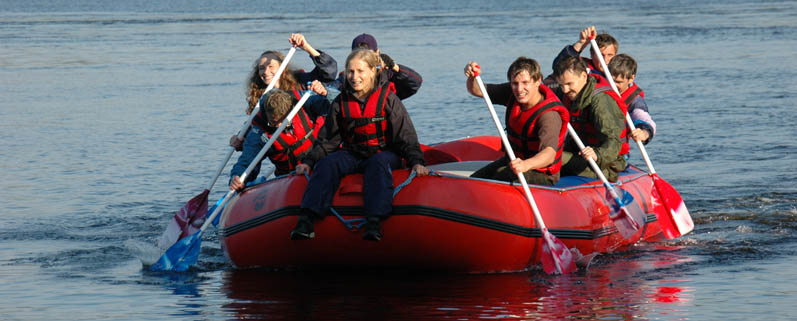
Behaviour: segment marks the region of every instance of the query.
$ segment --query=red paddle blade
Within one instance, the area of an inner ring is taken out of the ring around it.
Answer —
[[[694,224],[686,206],[678,192],[668,183],[656,174],[652,175],[655,189],[657,193],[653,193],[653,204],[662,206],[665,211],[655,211],[657,215],[657,219],[665,236],[669,239],[673,239],[687,234],[693,230]],[[655,197],[658,193],[658,198]]]
[[[646,223],[645,214],[641,207],[636,203],[630,193],[615,186],[614,189],[616,194],[620,196],[619,204],[615,201],[611,195],[607,192],[607,197],[611,203],[611,207],[610,218],[615,225],[621,235],[626,239],[633,237],[638,232],[639,232]]]
[[[161,236],[158,243],[158,247],[164,249],[168,249],[179,240],[187,236],[195,233],[201,226],[204,222],[208,207],[208,196],[210,191],[206,189],[203,192],[197,195],[186,203],[181,209],[177,211],[164,232]]]
[[[544,272],[548,274],[568,274],[576,271],[577,267],[571,251],[566,246],[563,242],[551,234],[547,229],[542,229],[543,239],[543,248],[542,263]]]

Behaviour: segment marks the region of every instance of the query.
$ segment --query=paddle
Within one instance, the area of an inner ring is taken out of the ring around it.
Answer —
[[[209,193],[235,150],[230,146],[226,156],[218,167],[215,174],[207,188],[187,202],[181,209],[176,212],[173,218],[160,238],[158,242],[159,249],[167,249],[178,240],[194,233],[199,225],[202,224],[208,209],[207,203]],[[285,69],[297,49],[293,46],[288,53],[262,95],[264,95],[274,88],[279,78]],[[259,110],[260,106],[259,100],[247,120],[239,130],[237,134],[238,139],[242,139],[251,124],[252,120]]]
[[[521,183],[526,197],[532,209],[537,226],[541,229],[544,241],[542,246],[543,252],[542,258],[543,270],[548,274],[558,273],[559,274],[566,274],[575,271],[577,268],[571,252],[563,242],[554,236],[548,231],[526,181],[525,177],[522,173],[518,173],[518,178]],[[478,72],[474,70],[475,78],[481,91],[503,143],[510,161],[515,159],[515,155],[498,118],[483,82]]]
[[[649,170],[660,199],[658,200],[665,208],[667,212],[655,211],[657,219],[665,236],[669,239],[673,239],[686,234],[693,230],[694,224],[690,215],[679,193],[668,183],[659,177],[655,170],[643,144],[641,141],[636,141],[638,147]],[[617,88],[612,76],[595,40],[594,35],[590,37],[590,44],[596,55],[613,90],[619,95],[622,95]],[[631,131],[636,129],[630,114],[626,112],[625,119],[627,124]]]
[[[212,214],[206,219],[204,223],[198,231],[191,235],[183,238],[169,248],[161,257],[157,262],[150,267],[150,271],[185,271],[191,266],[196,263],[201,245],[201,238],[203,233],[206,229],[214,220],[221,210],[237,191],[231,189],[223,198],[222,202],[218,204]],[[260,161],[282,132],[285,129],[313,92],[308,90],[301,98],[285,118],[251,163],[240,177],[241,181],[246,181],[246,178]]]
[[[598,166],[593,159],[587,158],[591,168],[602,182],[607,191],[607,195],[611,204],[612,209],[609,216],[623,237],[627,239],[633,236],[641,227],[645,221],[645,216],[639,205],[633,202],[633,197],[627,192],[615,186],[611,185]],[[585,146],[571,125],[568,122],[568,132],[571,137],[577,144],[580,150],[584,150]]]

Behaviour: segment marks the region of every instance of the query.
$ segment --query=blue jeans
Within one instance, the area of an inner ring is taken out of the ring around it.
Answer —
[[[359,159],[344,150],[339,150],[323,158],[315,165],[314,170],[303,196],[301,207],[310,210],[319,215],[325,216],[329,208],[342,179],[346,175],[358,172],[363,172],[363,195],[365,211],[365,215],[386,218],[392,210],[393,179],[392,170],[402,167],[401,158],[391,151],[382,151],[366,159]]]

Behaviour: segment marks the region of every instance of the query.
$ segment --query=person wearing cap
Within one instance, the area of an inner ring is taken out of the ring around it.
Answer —
[[[376,52],[381,58],[385,68],[384,69],[388,76],[389,81],[393,82],[395,87],[395,93],[399,99],[403,100],[415,94],[419,89],[422,83],[422,77],[415,71],[407,66],[395,63],[389,55],[380,52],[375,38],[369,34],[364,33],[355,37],[352,42],[352,50],[361,49],[368,49]],[[341,89],[345,81],[344,73],[340,73],[338,77],[333,84],[333,87]]]
[[[293,70],[288,66],[274,87],[291,92],[295,97],[300,97],[306,89],[306,84],[315,80],[322,82],[334,81],[337,73],[337,62],[329,55],[312,47],[302,34],[297,33],[290,36],[289,43],[307,52],[310,56],[315,66],[309,73],[302,70]],[[248,103],[246,112],[248,116],[257,104],[284,59],[283,55],[278,51],[270,50],[264,52],[256,59],[248,78],[246,89],[246,99]],[[230,140],[230,145],[240,152],[243,148],[244,140],[233,136]]]

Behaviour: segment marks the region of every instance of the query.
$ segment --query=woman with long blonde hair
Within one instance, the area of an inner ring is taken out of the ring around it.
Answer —
[[[314,238],[313,220],[320,220],[327,212],[342,178],[347,174],[363,172],[363,193],[366,221],[363,236],[364,240],[379,241],[382,237],[381,222],[391,215],[393,186],[392,170],[402,168],[402,158],[410,168],[420,176],[428,174],[413,123],[386,74],[380,70],[383,63],[379,55],[370,50],[361,49],[351,52],[346,61],[346,81],[341,92],[335,100],[312,150],[296,168],[296,174],[303,174],[313,168],[313,174],[304,193],[301,205],[301,212],[296,226],[289,236],[294,240]]]

